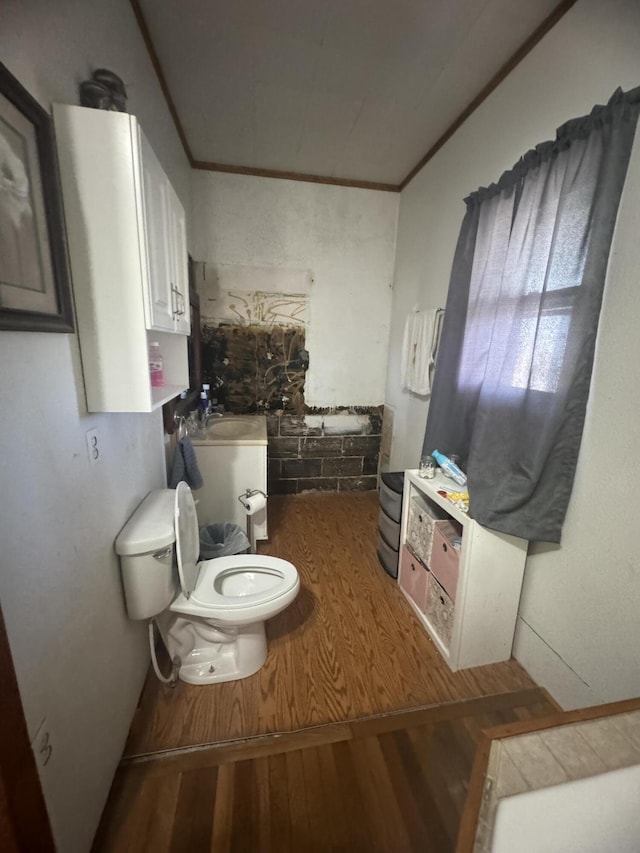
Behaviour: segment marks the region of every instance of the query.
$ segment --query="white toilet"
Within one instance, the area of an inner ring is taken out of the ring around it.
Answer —
[[[115,548],[120,558],[128,615],[133,619],[151,619],[155,617],[172,659],[180,658],[179,678],[191,684],[206,684],[244,678],[258,671],[266,660],[267,648],[264,622],[286,608],[296,598],[300,585],[297,569],[287,561],[269,556],[239,555],[197,562],[199,554],[199,531],[195,505],[191,491],[186,483],[181,482],[176,489],[160,489],[151,492],[138,507],[116,539]]]

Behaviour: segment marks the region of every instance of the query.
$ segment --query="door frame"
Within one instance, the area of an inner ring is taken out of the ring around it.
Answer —
[[[9,853],[28,851],[37,851],[41,853],[55,853],[55,845],[34,755],[31,746],[4,619],[0,608],[0,828],[0,846]]]

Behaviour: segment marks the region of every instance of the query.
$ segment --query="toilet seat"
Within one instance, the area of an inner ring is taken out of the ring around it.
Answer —
[[[296,584],[298,577],[295,568],[288,562],[274,557],[251,555],[239,555],[208,560],[200,564],[200,571],[196,587],[192,594],[191,598],[200,604],[214,608],[236,609],[248,607],[260,603],[266,603],[286,593]],[[223,592],[223,589],[229,587],[234,591]],[[250,592],[252,586],[259,591]],[[242,573],[249,577],[241,578]]]
[[[292,600],[299,588],[299,578],[296,568],[289,562],[279,558],[249,554],[215,558],[198,563],[199,549],[199,530],[194,500],[189,486],[181,481],[176,488],[174,511],[178,572],[182,591],[170,606],[171,611],[226,621],[264,619],[264,612],[273,609],[277,599]]]

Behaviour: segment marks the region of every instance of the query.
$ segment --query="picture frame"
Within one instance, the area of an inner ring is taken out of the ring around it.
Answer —
[[[74,328],[65,227],[52,121],[51,117],[0,62],[0,330],[71,333]]]

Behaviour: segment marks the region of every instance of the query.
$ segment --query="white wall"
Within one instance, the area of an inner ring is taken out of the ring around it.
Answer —
[[[637,297],[637,271],[640,261],[640,146],[637,142],[622,201],[607,282],[585,431],[573,495],[560,547],[535,547],[528,559],[515,652],[530,673],[567,707],[614,700],[640,694],[640,617],[640,564],[632,546],[633,517],[640,504],[634,485],[640,475],[637,419],[640,408],[640,387],[633,375],[640,352],[637,331],[640,321],[640,302]],[[636,0],[580,0],[469,119],[401,195],[386,401],[397,408],[391,468],[415,467],[419,456],[426,421],[427,403],[400,392],[397,382],[404,317],[415,302],[426,308],[444,305],[455,245],[464,212],[463,198],[471,191],[496,179],[534,144],[553,137],[557,126],[572,117],[587,113],[595,103],[604,103],[618,85],[627,90],[640,84],[640,6]]]
[[[165,484],[161,415],[87,415],[85,406],[78,344],[76,335],[4,332],[0,333],[0,442],[0,479],[2,483],[0,600],[7,627],[29,731],[32,738],[45,716],[53,747],[52,759],[40,775],[58,849],[64,853],[88,850],[122,750],[148,664],[145,627],[127,620],[113,540],[131,512],[150,489]],[[25,0],[0,7],[0,55],[5,65],[47,110],[54,101],[77,103],[77,86],[95,67],[107,67],[119,73],[128,84],[130,111],[136,114],[188,210],[190,206],[190,173],[127,0],[56,0]],[[90,468],[84,433],[97,427],[104,462]]]
[[[310,269],[312,276],[309,323],[306,340],[311,359],[305,387],[305,401],[310,406],[377,405],[383,403],[398,203],[398,194],[392,193],[239,175],[193,171],[194,255],[197,261],[256,268],[258,273],[266,267],[290,271]]]

